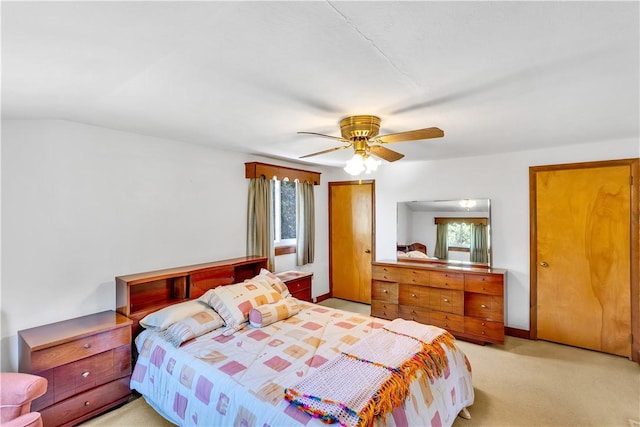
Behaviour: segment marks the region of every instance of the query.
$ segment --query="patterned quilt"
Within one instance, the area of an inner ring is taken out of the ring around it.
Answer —
[[[228,337],[222,336],[222,330],[217,330],[188,342],[177,349],[153,331],[143,331],[136,340],[139,354],[131,379],[131,388],[140,392],[149,403],[167,419],[179,425],[190,426],[222,426],[226,425],[265,426],[326,425],[284,400],[284,391],[316,371],[365,338],[379,331],[388,321],[367,316],[329,308],[300,301],[301,311],[297,315],[262,328],[246,328]],[[450,426],[460,410],[472,404],[474,398],[470,366],[464,353],[455,345],[451,348],[443,346],[448,362],[440,376],[432,378],[420,372],[411,383],[408,396],[403,406],[397,407],[383,420],[378,418],[375,424],[391,426],[421,425]]]

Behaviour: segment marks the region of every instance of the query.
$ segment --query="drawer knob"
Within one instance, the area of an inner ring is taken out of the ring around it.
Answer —
[[[84,404],[84,406],[90,406],[90,401],[85,401]]]
[[[443,302],[448,302],[450,301],[446,298],[442,299],[445,301]]]
[[[87,349],[91,348],[91,344],[87,343],[82,346],[86,349]]]
[[[482,304],[481,306],[482,308],[486,308],[488,307],[484,304]]]
[[[415,294],[411,294],[412,297],[415,298],[418,296]]]
[[[383,293],[387,293],[389,292],[385,289],[383,289],[382,291]]]
[[[87,378],[90,374],[90,372],[88,371],[86,371],[81,374],[81,375],[83,378]]]
[[[487,324],[484,322],[482,322],[481,325],[484,326]]]
[[[482,331],[482,334],[485,335],[485,331]]]

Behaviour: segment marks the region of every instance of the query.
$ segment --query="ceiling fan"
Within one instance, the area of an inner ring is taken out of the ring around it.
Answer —
[[[443,137],[444,133],[441,129],[434,127],[378,136],[381,120],[379,117],[370,115],[360,115],[343,118],[340,122],[340,126],[342,137],[338,137],[319,133],[309,132],[297,132],[300,134],[305,134],[314,135],[337,140],[346,144],[344,145],[299,157],[304,158],[346,149],[353,147],[354,151],[354,156],[360,155],[362,159],[368,159],[370,154],[390,162],[396,161],[404,157],[404,155],[383,146],[383,144]]]

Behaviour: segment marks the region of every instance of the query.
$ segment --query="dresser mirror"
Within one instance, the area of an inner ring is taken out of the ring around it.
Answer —
[[[490,199],[470,198],[468,199],[429,201],[417,201],[397,202],[397,260],[422,263],[430,263],[460,266],[491,266],[491,230]]]

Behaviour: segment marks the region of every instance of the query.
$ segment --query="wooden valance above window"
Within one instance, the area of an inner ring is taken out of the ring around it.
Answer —
[[[462,223],[487,225],[489,219],[480,217],[435,217],[434,219],[436,224]]]
[[[316,185],[320,185],[320,172],[316,172],[293,168],[256,162],[247,162],[245,165],[245,178],[256,178],[264,176],[266,178],[271,179],[274,177],[281,181],[286,178],[290,181],[308,182]]]

